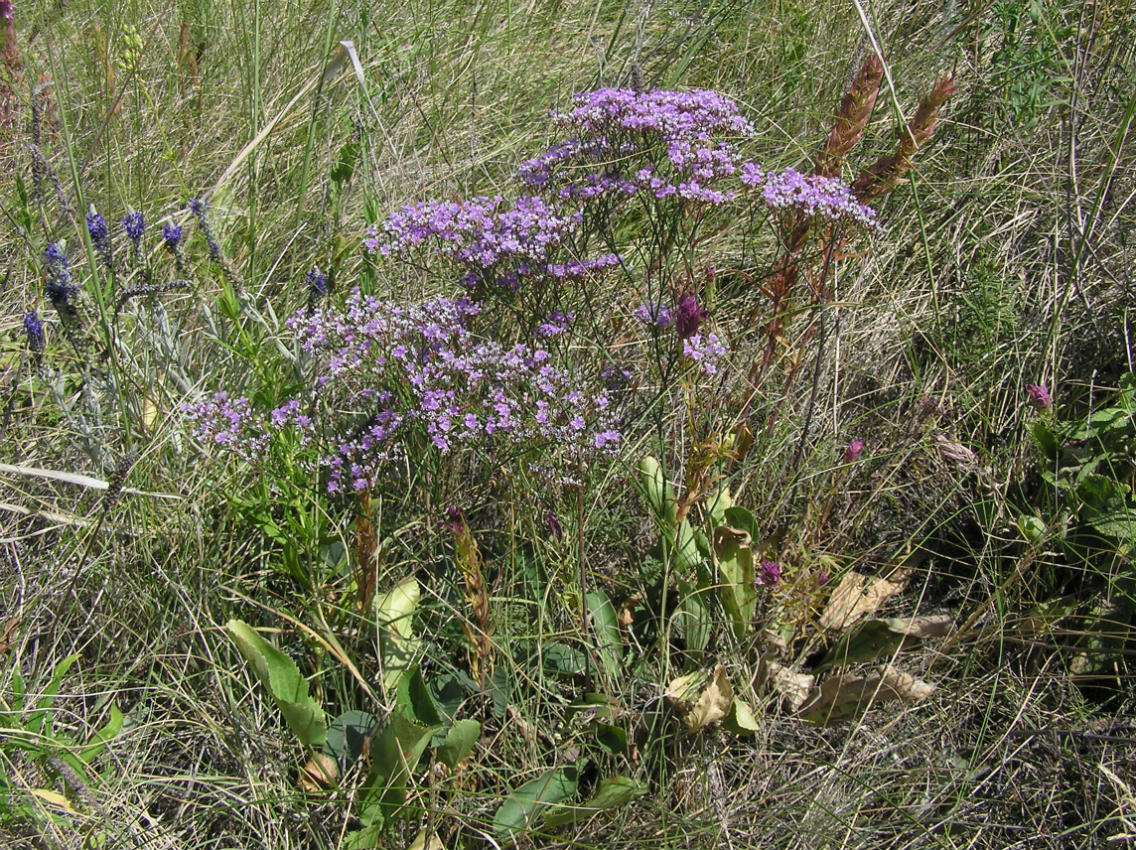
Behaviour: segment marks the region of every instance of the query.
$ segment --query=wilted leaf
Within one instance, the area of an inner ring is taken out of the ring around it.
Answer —
[[[886,578],[873,579],[853,571],[846,574],[832,594],[820,619],[820,627],[825,630],[843,630],[861,617],[874,613],[889,599],[903,590],[911,574],[910,568],[899,568]]]
[[[674,679],[669,683],[664,693],[665,697],[681,708],[685,708],[687,703],[692,703],[701,691],[708,678],[704,672],[699,671],[681,676]]]
[[[808,722],[823,725],[849,720],[859,716],[873,704],[899,699],[913,703],[923,700],[934,691],[934,687],[900,671],[891,665],[887,665],[878,673],[869,677],[846,675],[830,677],[822,683],[816,699],[801,711],[801,717]]]
[[[792,671],[776,662],[770,662],[767,666],[767,679],[771,687],[781,695],[786,705],[794,710],[799,709],[809,698],[815,686],[816,676]]]
[[[499,840],[510,843],[549,805],[567,800],[577,792],[577,773],[576,768],[548,769],[538,777],[520,786],[501,804],[494,816],[493,823],[494,830]]]
[[[415,839],[407,850],[446,850],[436,832],[424,829],[418,833]]]
[[[307,682],[292,659],[266,641],[243,621],[229,620],[225,628],[261,683],[269,690],[292,730],[304,745],[321,746],[327,738],[327,729],[323,711],[318,702],[309,696]]]
[[[721,720],[732,710],[734,699],[733,690],[726,671],[722,665],[718,665],[709,684],[683,718],[690,732],[696,732]]]
[[[602,781],[592,799],[578,807],[561,807],[546,814],[544,820],[546,826],[551,828],[574,823],[603,811],[611,810],[624,806],[647,793],[646,785],[626,777],[612,777]]]
[[[322,751],[316,751],[301,770],[296,783],[300,789],[310,793],[318,793],[336,784],[339,777],[339,768],[335,757]]]
[[[925,617],[879,619],[863,622],[842,637],[838,643],[827,653],[816,669],[820,671],[832,666],[869,661],[912,648],[925,638],[942,636],[949,632],[952,620],[948,614]]]

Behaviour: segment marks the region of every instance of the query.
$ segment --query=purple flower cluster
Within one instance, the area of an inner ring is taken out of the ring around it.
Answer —
[[[668,328],[674,323],[674,314],[668,306],[660,303],[644,303],[635,309],[634,316],[640,321],[650,326],[661,328]]]
[[[409,205],[389,216],[380,229],[370,228],[363,245],[369,252],[387,256],[407,256],[418,246],[429,244],[437,255],[450,258],[473,270],[477,282],[486,281],[511,286],[518,278],[542,271],[549,256],[583,222],[580,211],[563,211],[538,196],[524,195],[508,205],[501,196],[489,197],[481,196],[465,201],[430,201]]]
[[[183,407],[183,411],[189,420],[196,422],[193,432],[196,437],[206,442],[229,450],[246,461],[252,461],[261,455],[270,437],[262,417],[254,413],[249,399],[245,397],[232,397],[226,392],[217,392],[207,401]]]
[[[522,163],[519,178],[532,189],[556,188],[559,198],[591,199],[611,195],[626,197],[645,191],[658,199],[673,197],[719,205],[734,198],[734,193],[715,188],[712,184],[736,173],[741,161],[733,142],[719,137],[749,137],[755,133],[749,122],[741,116],[734,102],[715,92],[701,89],[686,92],[659,90],[640,92],[630,89],[605,88],[576,95],[572,110],[553,114],[554,123],[578,135]]]
[[[1030,404],[1038,411],[1044,411],[1050,409],[1053,404],[1052,396],[1047,386],[1040,384],[1026,384],[1025,389],[1029,397]]]
[[[773,209],[795,209],[809,216],[817,216],[834,221],[851,220],[869,229],[879,230],[880,226],[876,220],[876,210],[857,201],[850,188],[835,178],[820,176],[805,176],[790,167],[781,172],[764,173],[751,162],[742,167],[741,182],[761,190],[766,205]]]
[[[614,454],[621,442],[606,392],[555,364],[549,351],[524,344],[507,345],[479,337],[467,325],[480,308],[468,299],[440,298],[405,306],[353,292],[341,308],[327,303],[291,317],[289,325],[318,366],[314,383],[324,415],[319,424],[333,439],[333,449],[320,458],[330,493],[361,491],[372,487],[391,461],[403,455],[406,445],[424,441],[442,454],[504,442],[511,447],[557,451],[573,465],[598,454]],[[195,435],[250,457],[274,431],[293,426],[308,440],[317,424],[302,413],[299,400],[291,400],[266,416],[251,413],[246,399],[232,399],[223,394],[186,411],[197,423]],[[571,320],[565,313],[548,319],[562,323]]]
[[[573,314],[558,310],[554,310],[548,317],[537,326],[536,331],[537,335],[546,338],[557,336],[567,331],[574,318]]]
[[[695,334],[683,340],[683,355],[695,363],[704,375],[711,376],[717,373],[719,364],[728,354],[728,348],[715,333],[709,333],[705,335]]]

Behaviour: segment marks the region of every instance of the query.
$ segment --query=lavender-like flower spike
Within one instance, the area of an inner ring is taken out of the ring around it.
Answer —
[[[188,203],[189,208],[194,215],[201,230],[206,239],[210,259],[218,263],[222,262],[223,257],[220,245],[214,231],[208,214],[209,204],[204,198],[193,198]]]
[[[25,313],[23,319],[23,323],[26,337],[29,349],[37,356],[42,354],[45,349],[45,336],[42,322],[38,316],[37,311],[33,310]]]
[[[330,288],[328,284],[327,277],[318,267],[312,267],[304,278],[311,292],[316,296],[327,296],[330,292]]]
[[[53,305],[60,314],[68,318],[74,314],[74,307],[69,299],[78,292],[78,287],[74,283],[67,256],[60,244],[56,242],[48,245],[44,253],[45,260],[48,268],[48,280],[46,286],[46,292]]]
[[[14,21],[14,8],[11,0],[0,0],[0,18],[9,21]]]
[[[120,221],[121,224],[134,246],[136,251],[140,249],[140,244],[144,231],[144,218],[142,213],[138,211],[131,211],[124,216]]]
[[[86,223],[93,245],[108,269],[115,271],[112,248],[107,222],[92,204],[86,216]]]

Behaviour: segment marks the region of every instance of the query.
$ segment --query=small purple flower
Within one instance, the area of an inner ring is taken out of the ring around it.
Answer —
[[[717,374],[719,362],[728,355],[728,349],[714,332],[704,336],[700,333],[683,340],[683,355],[698,365],[699,370],[705,375],[710,376]]]
[[[1053,402],[1049,389],[1045,385],[1031,384],[1027,384],[1025,389],[1029,396],[1029,403],[1036,409],[1040,411],[1045,411],[1051,409]]]
[[[600,379],[608,390],[618,390],[625,389],[629,384],[633,376],[632,372],[613,363],[606,363],[600,372]]]
[[[45,337],[43,325],[36,311],[32,310],[25,313],[23,319],[25,333],[29,349],[36,355],[42,354],[45,348]]]
[[[14,8],[11,0],[0,0],[0,18],[10,21],[14,21]]]
[[[816,575],[816,582],[818,587],[826,584],[829,580],[829,575],[826,570],[822,568]]]
[[[558,310],[554,310],[537,328],[537,335],[544,337],[551,337],[559,335],[563,333],[567,330],[574,318],[572,314]]]
[[[678,299],[675,312],[675,329],[680,339],[686,339],[697,333],[702,320],[708,315],[699,303],[695,294],[691,291],[685,291]]]
[[[312,267],[306,275],[305,280],[311,292],[317,296],[326,296],[330,291],[326,275],[317,267]]]
[[[767,559],[762,559],[760,565],[760,572],[755,578],[755,583],[759,586],[772,586],[777,585],[780,581],[782,573],[782,568],[778,562]]]
[[[865,446],[865,440],[857,439],[849,442],[844,451],[844,463],[851,463],[857,460]]]
[[[674,316],[670,308],[660,303],[645,304],[644,303],[635,309],[634,314],[637,319],[645,324],[660,328],[666,328],[671,326],[674,320]]]
[[[564,530],[555,512],[550,510],[547,514],[546,520],[549,532],[558,540],[563,539],[564,535]]]

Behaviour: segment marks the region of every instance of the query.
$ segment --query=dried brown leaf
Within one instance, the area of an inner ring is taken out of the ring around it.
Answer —
[[[889,599],[903,590],[911,574],[911,568],[905,567],[896,570],[888,577],[874,579],[854,571],[847,573],[832,594],[820,620],[820,627],[825,630],[843,630],[861,617],[874,613]]]

